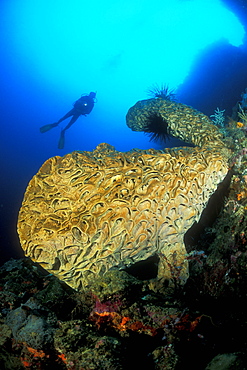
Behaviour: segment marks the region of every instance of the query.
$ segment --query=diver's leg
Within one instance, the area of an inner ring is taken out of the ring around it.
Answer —
[[[74,114],[67,126],[62,130],[61,131],[60,137],[59,140],[58,147],[59,149],[63,149],[64,148],[65,140],[65,131],[69,128],[70,128],[73,123],[77,120],[80,115],[81,114]]]
[[[57,122],[50,124],[45,125],[41,127],[40,128],[40,132],[43,133],[44,133],[57,126],[58,126],[59,123],[68,118],[74,115],[75,111],[73,108],[72,110],[71,110],[64,116],[59,120]]]
[[[77,114],[73,114],[73,116],[65,128],[63,129],[64,131],[70,128],[75,121],[79,118],[80,114],[76,113]]]
[[[75,113],[74,107],[72,110],[71,110],[65,115],[63,117],[57,121],[57,125],[58,124],[64,120],[74,115]]]
[[[65,140],[65,130],[62,130],[60,134],[60,136],[58,144],[58,149],[62,149],[64,148]]]

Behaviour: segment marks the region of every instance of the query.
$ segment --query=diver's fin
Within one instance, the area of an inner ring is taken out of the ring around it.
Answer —
[[[47,132],[48,131],[54,127],[56,127],[58,125],[57,121],[56,123],[44,125],[45,126],[40,127],[40,132],[43,133]]]
[[[62,149],[64,148],[65,140],[65,132],[63,129],[61,132],[59,141],[58,145],[58,149]]]

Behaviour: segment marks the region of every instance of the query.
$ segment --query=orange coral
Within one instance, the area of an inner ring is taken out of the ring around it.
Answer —
[[[237,198],[238,201],[242,199],[243,195],[243,192],[236,194]]]
[[[20,359],[22,363],[25,368],[33,368],[33,362],[34,360],[36,367],[34,368],[41,369],[42,367],[41,362],[38,360],[49,358],[49,355],[44,352],[45,351],[35,349],[26,345],[26,343],[22,343],[24,344],[24,351]]]
[[[22,361],[23,366],[29,368],[27,367],[31,367],[32,363],[25,360],[21,358],[21,363]]]
[[[66,365],[67,361],[66,356],[62,353],[63,354],[58,354],[58,356]]]
[[[42,358],[46,356],[46,354],[41,350],[37,350],[27,346],[28,347],[26,347],[29,352],[34,356],[32,357],[38,357]]]
[[[240,128],[244,127],[244,124],[241,122],[236,122],[236,126]]]
[[[241,191],[241,192],[236,194],[237,200],[240,201],[242,199],[247,197],[247,192],[245,191]]]
[[[116,312],[101,312],[103,313],[94,312],[90,317],[91,320],[95,322],[99,330],[104,324],[111,326],[117,330],[121,331],[132,330],[130,331],[145,332],[146,334],[153,335],[151,336],[156,335],[156,329],[150,326],[146,325],[145,325],[140,321],[134,321],[129,317],[127,317],[123,316]]]

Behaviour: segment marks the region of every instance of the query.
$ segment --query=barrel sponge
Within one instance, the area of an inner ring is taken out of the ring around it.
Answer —
[[[207,203],[209,198],[226,175],[228,170],[227,162],[220,150],[212,150],[206,146],[191,148],[178,148],[162,150],[133,150],[125,153],[117,151],[113,146],[102,143],[94,151],[76,151],[62,157],[56,156],[47,160],[32,179],[27,187],[18,219],[18,231],[22,247],[26,255],[72,287],[78,290],[89,285],[95,277],[102,276],[111,268],[122,268],[133,264],[157,253],[160,257],[158,277],[172,280],[174,269],[179,272],[180,281],[186,281],[188,274],[188,266],[183,238],[185,233],[200,216]],[[207,143],[206,136],[199,140],[193,133],[193,127],[204,135],[205,127],[211,127],[207,119],[202,119],[201,127],[192,110],[188,108],[187,115],[185,108],[179,105],[172,109],[170,104],[157,101],[160,106],[159,110],[167,118],[169,131],[184,139],[191,138],[190,142]],[[134,128],[142,128],[145,115],[137,110],[137,119],[129,112]],[[216,130],[212,130],[215,134],[216,142],[220,144],[220,135]],[[170,113],[165,113],[165,104]],[[153,103],[153,99],[149,104],[149,111]],[[177,122],[180,114],[182,123]],[[183,126],[186,132],[180,133]],[[186,117],[181,114],[182,109]]]
[[[223,148],[224,144],[222,140],[222,135],[219,130],[206,115],[186,105],[173,101],[160,98],[156,98],[139,101],[132,107],[128,111],[126,118],[127,125],[134,131],[143,131],[149,133],[153,133],[155,139],[155,132],[159,136],[164,138],[168,135],[171,135],[184,141],[201,147],[204,146],[208,146],[218,148]]]

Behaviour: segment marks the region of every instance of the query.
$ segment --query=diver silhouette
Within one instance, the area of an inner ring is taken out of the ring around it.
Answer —
[[[54,127],[58,126],[60,122],[72,116],[71,120],[69,122],[65,128],[61,130],[60,138],[59,141],[58,146],[59,150],[64,148],[65,138],[65,131],[70,128],[73,123],[79,118],[79,116],[83,115],[85,116],[91,112],[94,106],[96,94],[96,93],[91,91],[89,95],[84,95],[80,98],[73,104],[74,108],[69,111],[69,112],[56,122],[51,124],[43,125],[45,126],[40,127],[40,133],[44,133],[48,131]]]

